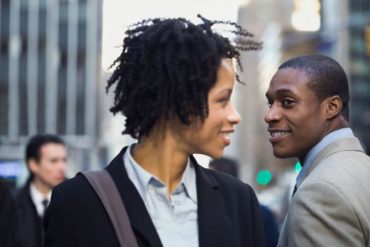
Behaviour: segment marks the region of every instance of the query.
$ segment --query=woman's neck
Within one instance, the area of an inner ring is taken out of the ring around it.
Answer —
[[[184,151],[176,140],[169,135],[164,134],[162,135],[152,135],[148,137],[142,138],[138,144],[136,144],[132,152],[132,156],[141,167],[162,181],[167,186],[167,194],[169,197],[181,181],[183,173],[185,170],[189,154]]]

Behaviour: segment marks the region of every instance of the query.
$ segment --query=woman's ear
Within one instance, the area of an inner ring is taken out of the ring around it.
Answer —
[[[326,102],[325,103],[326,110],[325,112],[327,119],[331,119],[336,117],[339,115],[340,115],[343,105],[343,103],[341,97],[337,95],[335,95],[325,99]]]

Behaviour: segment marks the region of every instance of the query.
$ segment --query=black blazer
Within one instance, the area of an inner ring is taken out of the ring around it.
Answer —
[[[263,228],[258,203],[254,192],[251,187],[229,176],[203,168],[197,164],[195,159],[191,156],[191,161],[195,164],[198,206],[199,243],[200,247],[264,246]],[[46,231],[45,246],[61,246],[65,247],[84,246],[88,247],[99,246],[110,247],[119,246],[113,227],[103,206],[93,189],[82,175],[78,175],[72,179],[66,181],[54,188],[51,201],[46,213],[44,226]],[[118,189],[126,208],[136,237],[140,246],[162,246],[159,237],[143,202],[135,187],[129,178],[124,167],[123,160],[124,148],[106,168],[112,177]]]
[[[16,193],[16,202],[19,210],[20,228],[20,232],[19,232],[23,246],[28,247],[43,247],[43,233],[42,220],[39,216],[37,212],[36,207],[33,202],[31,198],[30,191],[30,181],[29,179],[23,188]]]
[[[0,178],[0,247],[18,247],[22,246],[20,242],[19,235],[19,225],[16,205],[13,197],[10,191],[4,181]]]

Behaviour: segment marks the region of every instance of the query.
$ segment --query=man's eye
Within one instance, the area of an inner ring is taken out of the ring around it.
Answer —
[[[285,106],[290,106],[295,102],[293,100],[289,99],[286,99],[282,100],[282,105]]]

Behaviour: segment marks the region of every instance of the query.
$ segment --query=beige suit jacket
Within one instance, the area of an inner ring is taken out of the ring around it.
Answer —
[[[288,210],[288,214],[282,227],[278,245],[280,247],[286,246],[313,247],[358,247],[363,246],[370,247],[370,159],[364,152],[358,139],[354,137],[339,139],[325,148],[318,154],[307,174],[294,196],[291,202]]]

